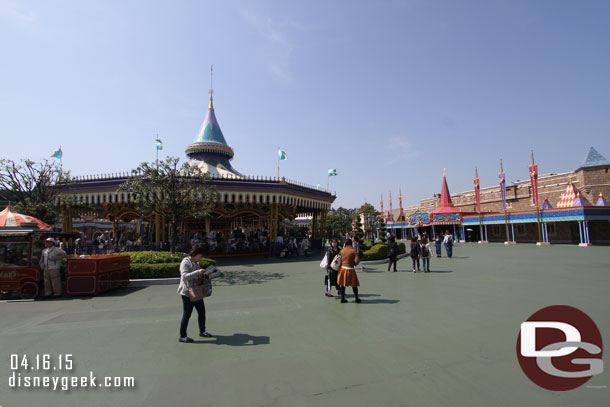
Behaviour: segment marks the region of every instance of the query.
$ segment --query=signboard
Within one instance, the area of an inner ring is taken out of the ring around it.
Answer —
[[[458,214],[435,214],[433,217],[433,222],[436,222],[441,223],[439,222],[448,223],[460,223],[461,221],[461,216]]]
[[[408,216],[408,220],[410,225],[423,224],[429,224],[430,222],[430,215],[429,213],[425,213],[419,210],[414,213]]]

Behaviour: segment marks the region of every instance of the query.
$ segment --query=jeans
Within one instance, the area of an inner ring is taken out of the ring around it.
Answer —
[[[447,244],[445,245],[447,257],[450,258],[452,257],[452,253],[453,245],[451,244]]]
[[[198,315],[198,322],[200,334],[201,333],[205,332],[206,316],[204,301],[200,300],[196,302],[192,302],[188,296],[181,295],[182,300],[183,304],[183,312],[182,319],[180,325],[180,337],[182,338],[187,337],[187,329],[190,318],[194,307],[196,308]]]
[[[436,242],[435,244],[436,252],[437,257],[441,257],[441,244],[440,242]]]
[[[425,257],[423,258],[422,259],[422,269],[429,272],[430,270],[430,258]]]

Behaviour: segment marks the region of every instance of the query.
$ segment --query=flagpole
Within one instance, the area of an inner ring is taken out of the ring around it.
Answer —
[[[158,158],[159,153],[159,149],[157,145],[156,148],[156,167],[158,171],[159,160],[159,156]],[[158,139],[158,132],[156,135],[157,138],[155,139]]]
[[[277,174],[277,178],[279,182],[280,176],[279,170],[280,164],[280,148],[278,145],[278,157]]]
[[[327,178],[327,190],[325,191],[329,192],[329,187],[330,177],[330,173],[328,173]]]
[[[60,151],[62,151],[61,155],[60,156],[60,177],[59,175],[60,183],[62,178],[63,172],[63,151],[61,149],[61,144],[60,146]]]

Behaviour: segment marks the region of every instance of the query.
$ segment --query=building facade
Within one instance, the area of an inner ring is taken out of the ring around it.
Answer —
[[[389,228],[402,230],[398,233],[407,237],[424,230],[432,234],[447,230],[453,233],[461,240],[473,241],[551,243],[580,244],[610,244],[610,209],[605,198],[610,195],[610,162],[591,146],[585,159],[576,170],[557,174],[542,174],[538,176],[538,206],[535,201],[530,180],[520,181],[506,186],[505,209],[500,185],[480,188],[480,210],[477,210],[476,189],[449,195],[445,177],[443,181],[443,191],[433,197],[422,200],[419,205],[404,208],[402,216],[397,209],[391,216],[399,221],[389,223]],[[434,222],[433,213],[446,206],[449,201],[455,210],[445,211],[453,215],[454,223],[448,228]]]

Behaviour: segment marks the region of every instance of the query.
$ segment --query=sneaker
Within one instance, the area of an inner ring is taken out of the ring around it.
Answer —
[[[325,296],[330,297],[335,297],[330,293],[325,293]]]
[[[209,338],[213,337],[213,335],[209,333],[206,331],[207,332],[200,333],[199,336],[202,337]]]
[[[344,299],[340,299],[342,300],[339,302],[343,303],[347,303],[348,301]]]
[[[416,273],[416,270],[413,270],[413,273]]]
[[[357,303],[361,303],[362,300],[360,298],[356,298],[355,301]]]
[[[195,341],[193,339],[188,337],[183,337],[185,338],[179,338],[179,342],[184,343],[191,343]]]

